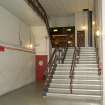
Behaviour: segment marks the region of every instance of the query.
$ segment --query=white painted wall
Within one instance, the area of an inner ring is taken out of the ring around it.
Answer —
[[[4,52],[0,52],[0,95],[2,95],[13,90],[21,87],[30,83],[34,82],[35,78],[35,59],[34,55],[30,53],[18,51],[9,50],[5,49],[7,50]],[[0,43],[7,45],[9,44],[9,46],[14,47],[14,45],[18,47],[25,47],[28,43],[29,45],[30,39],[30,34],[32,37],[32,39],[34,39],[31,33],[31,29],[29,25],[26,24],[22,21],[12,14],[7,10],[4,8],[0,6]],[[20,38],[22,42],[22,46],[20,46],[19,35],[19,33],[21,37]],[[32,41],[33,43],[33,40]]]
[[[102,9],[102,24],[103,22],[102,27],[102,47],[103,51],[102,49],[103,53],[103,100],[102,105],[105,105],[105,0],[101,0],[102,5],[101,3]]]
[[[87,48],[88,44],[88,20],[87,13],[85,12],[81,12],[83,11],[75,13],[75,45],[77,45],[77,31],[82,31],[83,30],[83,26],[86,26],[86,30],[84,30],[85,32],[85,45]]]
[[[95,12],[96,18],[96,31],[99,30],[100,31],[100,35],[101,36],[97,37],[99,52],[100,58],[100,63],[102,63],[102,58],[103,60],[102,55],[102,9],[100,8],[102,8],[101,4],[102,6],[101,1],[102,0],[96,0],[95,4],[96,3],[95,7],[96,6]]]
[[[35,47],[36,51],[36,55],[49,55],[49,42],[50,44],[49,39],[48,33],[46,29],[46,26],[36,26],[31,28],[32,30],[32,32],[35,38],[35,42],[36,48]]]
[[[34,60],[34,56],[33,54],[24,52],[25,53],[18,51],[6,50],[6,51],[2,53],[0,51],[0,95],[2,95],[9,92],[21,87],[23,87],[23,86],[31,83],[34,82],[35,78],[34,67],[35,69],[34,64],[35,64],[34,62],[35,58]]]
[[[0,7],[0,42],[5,42],[3,43],[13,45],[20,46],[20,42],[19,37],[20,34],[20,38],[22,42],[22,46],[20,47],[25,47],[28,43],[29,45],[30,39],[30,38],[33,39],[31,34],[31,29],[29,25],[27,24],[26,24],[15,16],[13,15],[7,10],[2,7]]]
[[[61,27],[74,26],[75,24],[75,15],[69,15],[71,16],[63,17],[50,17],[49,22],[51,27]]]
[[[103,0],[95,0],[95,14],[96,18],[95,16],[96,24],[96,32],[97,30],[101,33],[100,34],[97,38],[97,43],[99,51],[99,59],[100,57],[99,61],[100,65],[104,65],[103,66],[102,74],[104,74],[100,76],[101,80],[101,85],[103,86],[102,89],[105,90],[105,85],[104,87],[105,83],[105,79],[104,66],[105,66],[103,60],[104,60],[104,56],[105,52],[104,49],[105,49],[104,47],[105,43],[104,45],[105,41],[104,43],[105,37],[104,39],[105,33],[104,29],[105,27],[103,23],[104,23],[104,17],[105,19],[104,15],[104,11],[102,15],[102,7],[105,12],[105,9],[103,5],[102,4],[104,3],[105,5],[105,2]],[[103,101],[100,101],[104,104],[102,105],[105,105],[105,99],[104,101],[105,97],[105,92],[103,91],[102,90],[102,94],[103,98],[102,96],[103,100],[102,98]],[[103,3],[101,2],[103,1]],[[102,16],[103,14],[103,18]]]

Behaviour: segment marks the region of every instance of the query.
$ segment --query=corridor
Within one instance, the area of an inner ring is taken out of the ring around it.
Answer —
[[[105,21],[105,0],[0,0],[0,105],[105,105],[105,94],[104,90],[105,86],[105,70],[104,72],[105,64]]]
[[[33,83],[20,89],[10,93],[6,95],[0,97],[0,105],[100,105],[100,103],[90,102],[76,100],[75,102],[75,100],[71,100],[66,98],[55,98],[57,97],[53,98],[55,97],[52,98],[42,97],[42,88],[41,88],[43,84],[44,83]]]

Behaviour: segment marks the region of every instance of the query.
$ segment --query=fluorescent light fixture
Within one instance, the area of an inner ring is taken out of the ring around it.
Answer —
[[[68,40],[68,44],[71,44],[73,42],[69,41]]]
[[[58,32],[58,29],[53,29],[54,32]]]
[[[70,31],[73,29],[69,28],[66,30],[70,32]]]

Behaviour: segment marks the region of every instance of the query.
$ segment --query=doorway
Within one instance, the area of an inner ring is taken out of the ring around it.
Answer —
[[[85,31],[77,31],[77,46],[80,47],[78,46],[82,47],[85,47]]]

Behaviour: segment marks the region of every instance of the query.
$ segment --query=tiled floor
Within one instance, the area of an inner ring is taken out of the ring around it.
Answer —
[[[43,98],[41,93],[42,89],[41,86],[42,88],[42,84],[40,83],[34,84],[36,83],[29,85],[25,87],[10,93],[6,95],[0,97],[0,105],[99,105],[101,104],[97,104],[92,102],[85,102],[77,101],[66,99],[62,99],[58,98],[60,99],[52,98]]]

